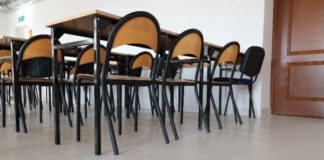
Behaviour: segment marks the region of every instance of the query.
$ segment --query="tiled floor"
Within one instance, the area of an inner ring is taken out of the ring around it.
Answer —
[[[324,160],[324,119],[320,119],[296,117],[272,116],[265,114],[262,118],[252,119],[243,116],[243,126],[234,123],[233,116],[221,117],[225,128],[222,130],[217,129],[214,117],[212,117],[212,132],[207,134],[205,130],[201,131],[197,129],[197,114],[193,113],[185,113],[184,124],[182,125],[178,123],[179,115],[176,115],[178,132],[180,137],[180,141],[174,141],[169,123],[167,125],[171,142],[170,144],[165,144],[161,132],[157,118],[151,116],[149,111],[142,110],[140,114],[139,129],[138,133],[133,131],[133,119],[123,119],[123,135],[117,137],[120,153],[118,156],[113,155],[112,149],[107,132],[106,122],[102,120],[102,156],[94,156],[94,142],[93,129],[94,123],[91,109],[88,117],[85,121],[85,125],[82,129],[82,142],[76,142],[75,127],[72,128],[68,127],[65,117],[61,119],[62,144],[58,146],[54,144],[54,138],[53,115],[46,110],[44,114],[44,124],[38,123],[38,116],[35,110],[31,112],[27,113],[27,120],[29,133],[16,133],[14,129],[14,117],[12,112],[8,119],[8,123],[7,128],[0,128],[0,160],[50,160],[67,159],[71,160],[112,159],[165,160],[169,159],[202,160],[206,159],[233,160],[304,160]]]

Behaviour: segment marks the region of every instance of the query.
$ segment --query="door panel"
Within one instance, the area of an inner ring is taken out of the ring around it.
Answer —
[[[272,84],[272,113],[282,115],[296,115],[301,116],[324,117],[324,28],[324,0],[275,0],[274,21],[274,38]]]

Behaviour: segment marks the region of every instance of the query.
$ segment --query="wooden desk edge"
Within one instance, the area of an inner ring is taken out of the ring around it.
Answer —
[[[98,15],[98,16],[105,17],[113,19],[118,20],[122,17],[117,15],[116,15],[99,10],[90,10],[92,11],[85,12],[78,15],[67,17],[69,18],[65,18],[50,22],[45,24],[46,27],[54,27],[59,24],[64,23],[64,22],[74,20],[82,17]],[[177,36],[180,34],[175,32],[161,28],[161,32],[167,35],[176,36]],[[223,46],[216,45],[208,42],[204,42],[204,45],[206,45],[212,48],[221,49],[222,47]]]
[[[122,17],[113,14],[98,10],[92,10],[90,11],[84,12],[80,14],[72,16],[70,16],[66,18],[59,19],[51,22],[46,23],[45,26],[48,27],[54,27],[54,26],[65,22],[68,21],[74,20],[82,17],[98,15],[98,16],[110,18],[117,20],[118,20]]]

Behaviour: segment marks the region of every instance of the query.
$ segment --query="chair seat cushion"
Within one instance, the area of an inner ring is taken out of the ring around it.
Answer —
[[[246,79],[242,78],[243,79],[233,79],[233,81],[235,84],[239,84],[248,85],[253,83],[254,82],[250,79]]]
[[[51,85],[53,84],[53,80],[52,79],[40,78],[19,78],[19,83],[22,84],[30,84],[45,85]]]
[[[231,78],[214,78],[212,81],[212,85],[230,85],[231,84],[230,79]]]
[[[48,85],[48,86],[53,84],[53,80],[52,79],[42,78],[20,78],[19,81],[19,83],[23,85],[30,84],[44,85]],[[7,85],[12,84],[12,78],[1,78],[0,83],[5,83]],[[73,82],[74,81],[65,79],[63,81],[64,84],[71,84],[72,86]]]
[[[212,82],[213,84],[217,84],[221,85],[224,84],[222,85],[227,85],[231,84],[230,78],[214,78]],[[232,80],[232,84],[237,84],[235,85],[240,84],[247,85],[253,83],[253,81],[249,79],[247,79],[241,78],[243,79],[237,78],[233,78]]]

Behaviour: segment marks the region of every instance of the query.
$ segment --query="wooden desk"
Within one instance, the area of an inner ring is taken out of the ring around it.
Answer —
[[[10,45],[12,41],[24,41],[27,39],[17,37],[13,37],[9,36],[0,35],[0,50],[3,49],[11,50],[10,49]]]
[[[107,40],[107,37],[115,25],[121,17],[113,14],[97,10],[86,12],[78,15],[55,21],[46,24],[47,27],[51,28],[52,39],[53,59],[53,86],[55,114],[55,143],[60,145],[60,122],[59,103],[58,72],[56,69],[56,64],[57,56],[56,54],[58,49],[63,49],[71,47],[93,44],[96,57],[96,62],[94,66],[94,92],[95,102],[94,107],[95,117],[95,154],[100,155],[101,153],[101,105],[100,94],[100,71],[98,70],[100,61],[99,57],[100,40]],[[165,29],[161,29],[161,42],[160,47],[163,52],[169,49],[171,45],[171,43],[179,34]],[[57,41],[61,38],[63,34],[69,34],[91,38],[83,41],[74,42],[66,44],[58,44]],[[118,153],[117,143],[116,143],[111,122],[109,122],[108,125],[114,151],[115,154],[119,154]],[[205,54],[210,53],[221,48],[220,46],[205,42],[205,48],[206,46]],[[203,101],[202,93],[204,88],[199,86],[201,95],[200,100]],[[203,79],[203,75],[204,74],[200,74],[200,78]],[[202,73],[203,73],[203,67],[201,67]]]

